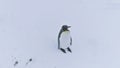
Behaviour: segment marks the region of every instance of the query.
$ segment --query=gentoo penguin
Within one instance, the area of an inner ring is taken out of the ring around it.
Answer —
[[[72,38],[70,34],[70,30],[67,29],[71,27],[72,26],[64,25],[63,25],[59,33],[58,38],[58,49],[59,49],[64,53],[66,53],[66,49],[67,50],[70,52],[72,52],[70,48],[70,47],[72,44]]]

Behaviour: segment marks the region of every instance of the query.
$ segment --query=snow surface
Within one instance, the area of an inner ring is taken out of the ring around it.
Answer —
[[[0,0],[0,68],[120,68],[120,1],[118,0]],[[57,37],[60,29],[63,24],[71,25],[71,32],[73,40],[73,44],[71,48],[73,52],[74,53],[69,53],[65,54],[58,50],[57,47]],[[31,61],[29,60],[32,59]]]

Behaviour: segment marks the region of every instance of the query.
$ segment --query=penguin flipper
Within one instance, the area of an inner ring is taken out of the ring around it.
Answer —
[[[67,50],[72,53],[72,51],[68,46]]]
[[[58,49],[60,49],[60,38],[62,31],[62,29],[61,29],[58,35]]]
[[[65,49],[61,48],[59,49],[64,53],[66,53]]]

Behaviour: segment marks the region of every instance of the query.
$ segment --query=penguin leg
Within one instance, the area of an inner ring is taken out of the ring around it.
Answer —
[[[65,49],[61,48],[59,49],[64,53],[66,53]]]
[[[67,50],[72,53],[71,49],[68,47]]]

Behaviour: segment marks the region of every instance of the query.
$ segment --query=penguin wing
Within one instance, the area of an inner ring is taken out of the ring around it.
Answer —
[[[72,37],[70,37],[70,45],[72,45]]]
[[[58,37],[58,49],[60,49],[60,35],[61,37],[62,30],[60,30]]]

